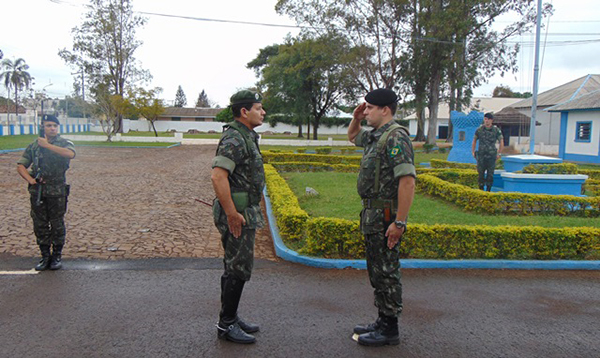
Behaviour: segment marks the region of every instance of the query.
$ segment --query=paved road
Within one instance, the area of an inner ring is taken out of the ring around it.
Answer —
[[[115,260],[66,260],[64,271],[20,275],[0,274],[0,357],[7,357],[297,357],[600,357],[599,323],[600,316],[600,276],[598,272],[562,271],[404,270],[405,309],[401,321],[401,344],[395,347],[369,348],[359,346],[349,338],[355,323],[370,321],[376,315],[365,271],[317,269],[288,263],[258,259],[252,280],[247,286],[240,309],[245,319],[262,324],[256,345],[241,346],[217,340],[214,325],[219,307],[219,291],[220,259],[165,259]],[[31,270],[31,259],[0,254],[0,271]]]

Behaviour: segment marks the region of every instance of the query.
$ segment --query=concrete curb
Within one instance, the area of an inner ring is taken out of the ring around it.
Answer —
[[[15,148],[17,149],[12,149],[0,150],[0,154],[2,154],[14,152],[24,151],[27,148]]]
[[[402,268],[427,269],[508,269],[531,270],[600,270],[600,260],[587,261],[565,260],[447,260],[404,259],[400,260]],[[277,256],[287,261],[293,262],[315,267],[337,269],[349,268],[360,269],[366,269],[366,260],[350,260],[317,258],[302,256],[286,247],[279,234],[269,197],[265,188],[263,191],[269,223],[271,235],[272,235]]]

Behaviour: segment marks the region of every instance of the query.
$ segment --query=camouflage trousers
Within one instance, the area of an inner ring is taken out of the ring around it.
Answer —
[[[478,182],[479,188],[482,189],[485,184],[488,188],[492,188],[493,182],[494,172],[496,164],[496,155],[490,156],[489,155],[485,156],[478,154],[477,160]]]
[[[217,223],[217,228],[221,235],[221,239],[224,250],[224,265],[225,273],[234,275],[244,281],[249,281],[252,273],[254,258],[254,248],[256,229],[249,229],[245,227],[242,227],[242,234],[236,239],[229,231],[228,226],[221,223]]]
[[[36,196],[32,195],[30,196],[31,210],[30,214],[33,220],[33,226],[36,239],[38,245],[52,245],[61,246],[65,244],[66,230],[64,216],[66,212],[66,197],[43,197],[40,206],[36,205]]]
[[[387,316],[398,316],[402,311],[403,306],[402,301],[402,289],[399,256],[399,244],[390,250],[387,246],[387,239],[384,231],[370,234],[365,234],[366,256],[367,266],[370,282],[374,290],[374,303],[380,312]]]

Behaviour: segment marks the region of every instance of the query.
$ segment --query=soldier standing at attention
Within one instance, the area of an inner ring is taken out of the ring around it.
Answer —
[[[479,189],[483,191],[486,184],[486,190],[490,192],[493,184],[493,179],[496,162],[504,148],[503,141],[503,136],[500,129],[492,124],[493,120],[493,113],[486,113],[484,116],[484,124],[479,127],[475,132],[472,144],[472,154],[477,161],[478,181]],[[499,141],[499,150],[496,149],[495,143]],[[479,146],[476,153],[476,143],[479,139]]]
[[[64,220],[69,192],[69,187],[66,183],[65,173],[69,168],[70,160],[76,156],[74,145],[71,141],[60,137],[58,133],[59,121],[54,115],[43,115],[42,122],[44,136],[39,137],[27,147],[17,165],[17,171],[29,184],[28,189],[30,193],[31,213],[36,239],[40,249],[42,257],[35,269],[41,271],[49,269],[58,271],[62,266],[61,257],[66,235],[66,230]],[[31,165],[31,171],[27,170]]]
[[[254,245],[256,229],[265,225],[260,206],[262,191],[265,185],[265,178],[262,157],[258,144],[258,135],[253,129],[263,124],[265,113],[262,107],[260,94],[247,90],[243,90],[233,95],[230,100],[234,121],[224,126],[224,132],[220,140],[212,166],[211,178],[216,197],[213,204],[213,214],[216,226],[220,233],[224,252],[224,272],[221,278],[221,309],[217,326],[219,338],[238,343],[247,344],[255,342],[255,337],[250,334],[259,331],[259,327],[245,322],[239,318],[237,312],[244,285],[250,279],[254,260]]]
[[[408,131],[396,123],[393,119],[397,106],[398,96],[390,89],[377,89],[368,93],[365,98],[366,102],[355,108],[348,132],[348,139],[364,149],[357,186],[363,205],[360,223],[361,230],[365,237],[367,267],[370,281],[374,289],[375,305],[378,309],[379,317],[375,322],[367,325],[359,325],[354,328],[354,333],[359,335],[357,343],[368,346],[399,345],[398,318],[402,310],[402,291],[399,252],[400,241],[407,229],[407,221],[409,210],[413,201],[416,175],[413,150]],[[369,131],[361,127],[361,122],[364,118],[373,130]]]

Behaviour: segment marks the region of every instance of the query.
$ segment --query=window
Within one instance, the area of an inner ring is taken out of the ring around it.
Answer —
[[[195,120],[197,122],[204,122],[205,120],[205,118],[200,117],[196,117]]]
[[[576,132],[575,141],[578,142],[591,142],[591,132],[592,122],[577,122],[576,125]]]
[[[171,121],[181,121],[181,117],[173,117],[172,116]]]
[[[465,141],[466,135],[465,131],[459,131],[459,141]]]

